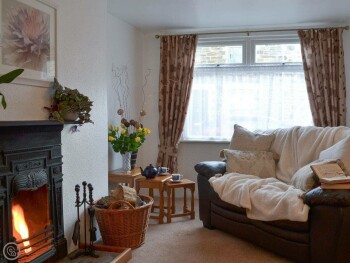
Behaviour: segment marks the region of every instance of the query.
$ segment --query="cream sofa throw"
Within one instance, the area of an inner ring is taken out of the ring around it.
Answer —
[[[275,138],[269,151],[277,153],[280,157],[279,161],[276,164],[276,178],[289,184],[291,183],[291,178],[297,170],[313,161],[320,159],[320,152],[332,146],[336,143],[345,138],[350,136],[350,128],[342,126],[336,127],[313,127],[315,126],[301,127],[297,126],[292,128],[280,129],[266,131],[266,133],[275,134]],[[344,163],[346,167],[347,162],[338,157],[328,156],[324,156],[323,159],[341,159]]]
[[[223,201],[246,209],[247,217],[253,219],[266,221],[283,220],[300,221],[305,222],[308,218],[309,207],[306,205],[300,197],[303,193],[303,191],[286,184],[274,178],[267,178],[263,179],[253,175],[248,175],[236,173],[228,173],[220,177],[213,177],[209,179],[210,184]]]

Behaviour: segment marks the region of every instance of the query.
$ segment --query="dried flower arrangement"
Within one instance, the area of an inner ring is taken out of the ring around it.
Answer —
[[[130,119],[130,115],[128,107],[129,86],[128,85],[128,74],[126,66],[125,68],[112,68],[113,78],[113,87],[116,93],[119,106],[117,113],[121,118],[120,127],[118,126],[109,125],[108,140],[113,148],[114,152],[119,152],[122,154],[129,152],[134,152],[144,143],[146,136],[152,132],[147,128],[143,127],[141,120],[146,114],[144,109],[145,99],[145,94],[144,89],[147,84],[147,79],[150,74],[150,69],[145,77],[145,82],[142,87],[143,99],[142,108],[140,112],[139,120]]]

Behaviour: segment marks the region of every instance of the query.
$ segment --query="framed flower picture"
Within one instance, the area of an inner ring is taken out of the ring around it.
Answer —
[[[23,74],[13,82],[21,84],[48,87],[50,83],[56,75],[56,20],[57,12],[55,4],[48,0],[0,0],[1,45],[0,50],[0,75],[18,68],[24,68]]]

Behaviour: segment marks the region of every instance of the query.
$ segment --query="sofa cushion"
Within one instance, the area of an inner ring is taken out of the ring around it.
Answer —
[[[215,205],[223,208],[234,212],[240,214],[247,216],[246,215],[246,209],[241,207],[239,207],[221,200],[217,193],[214,193],[216,194],[212,196],[211,200],[212,204],[216,204]]]
[[[307,232],[301,232],[293,230],[284,229],[271,224],[267,224],[266,222],[262,221],[252,220],[252,224],[254,225],[261,230],[284,239],[289,240],[300,243],[308,244],[309,242],[309,233]],[[291,222],[291,226],[294,223],[296,222]],[[307,223],[308,222],[304,223],[307,224]]]
[[[253,222],[258,220],[252,220],[247,218],[246,215],[246,209],[241,207],[236,206],[221,200],[217,194],[215,194],[214,196],[213,194],[211,201],[212,205],[212,209],[213,207],[217,213],[224,212],[222,211],[227,210],[225,214],[227,218],[231,218],[233,216],[228,216],[229,211],[236,214],[244,215],[245,217],[244,223]],[[264,223],[278,228],[296,232],[305,233],[309,232],[309,222],[304,222],[285,220],[277,220],[273,221],[265,221]],[[216,207],[221,207],[223,210],[220,210]]]
[[[310,229],[309,225],[309,221],[303,222],[298,221],[282,220],[278,220],[274,221],[264,221],[264,223],[275,227],[287,230],[292,231],[303,233],[308,233]]]
[[[291,183],[294,187],[300,189],[304,191],[308,191],[316,187],[317,186],[319,181],[317,176],[315,174],[311,168],[311,165],[316,164],[336,163],[336,160],[327,159],[325,160],[317,160],[310,163],[306,165],[301,168],[294,174],[292,178]]]
[[[340,159],[343,163],[345,167],[346,173],[349,174],[350,172],[350,137],[346,137],[338,142],[332,146],[320,152],[319,159]]]
[[[265,134],[255,133],[250,131],[239,125],[235,124],[234,127],[234,131],[229,148],[234,150],[251,151],[269,151],[271,145],[276,135],[272,134]]]
[[[252,220],[248,218],[245,214],[239,213],[238,213],[235,211],[226,209],[217,205],[213,203],[211,203],[211,207],[212,215],[215,214],[219,215],[226,218],[227,219],[232,220],[236,222],[248,224],[252,224],[251,223]]]
[[[273,157],[273,153],[264,151],[242,151],[225,149],[224,152],[225,156],[227,159],[227,169],[226,167],[227,172],[234,172],[242,174],[246,174],[259,176],[260,178],[264,178],[275,177],[275,161]]]

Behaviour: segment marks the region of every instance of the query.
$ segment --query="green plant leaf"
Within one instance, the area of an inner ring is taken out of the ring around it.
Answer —
[[[4,110],[5,108],[6,110],[7,105],[4,95],[1,93],[0,94],[1,98],[2,96],[1,100],[1,104]]]
[[[5,83],[10,83],[21,74],[23,73],[24,69],[18,69],[11,71],[5,74],[0,77],[0,84]]]
[[[52,94],[53,98],[53,103],[50,107],[46,107],[50,114],[49,118],[54,119],[59,121],[63,120],[66,113],[71,112],[78,113],[79,117],[79,122],[82,124],[87,122],[94,123],[90,118],[89,112],[91,111],[91,107],[93,103],[88,97],[82,94],[76,89],[72,89],[62,86],[55,78],[54,80],[53,87],[54,93]]]

